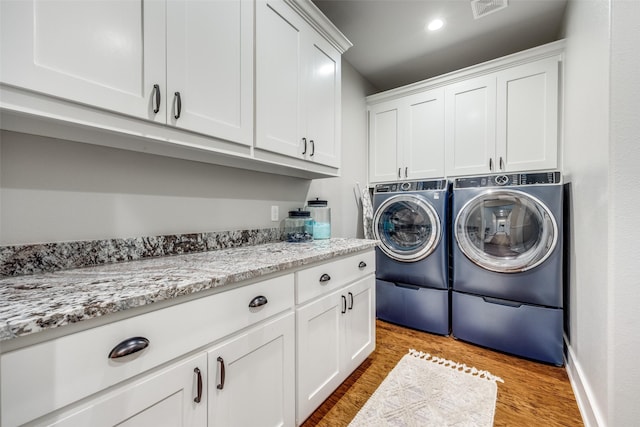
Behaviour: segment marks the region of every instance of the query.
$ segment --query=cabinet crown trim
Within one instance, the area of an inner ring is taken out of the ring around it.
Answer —
[[[327,17],[309,0],[284,0],[287,4],[299,14],[334,47],[342,54],[352,47],[353,45]]]
[[[560,40],[488,61],[438,76],[423,80],[397,88],[370,95],[365,98],[368,106],[437,88],[471,78],[477,77],[518,65],[532,62],[546,58],[557,57],[559,62],[562,62],[566,41]]]

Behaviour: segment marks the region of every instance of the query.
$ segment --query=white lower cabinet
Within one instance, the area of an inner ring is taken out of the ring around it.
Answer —
[[[83,427],[110,427],[114,426],[131,427],[165,426],[169,427],[206,426],[207,416],[207,403],[202,393],[202,387],[198,387],[198,380],[202,384],[207,367],[207,360],[205,354],[199,354],[181,361],[132,383],[121,387],[103,396],[90,401],[76,409],[39,420],[28,424],[30,426]],[[200,400],[196,402],[200,393]]]
[[[373,272],[368,273],[364,271],[362,277],[352,282],[345,283],[338,289],[297,307],[296,311],[297,377],[297,426],[303,423],[311,414],[375,349],[375,278]],[[297,286],[325,286],[320,278],[318,284],[311,282],[301,283],[299,274]],[[330,276],[330,281],[340,281],[341,271],[336,276]],[[374,261],[368,265],[374,272]],[[354,265],[358,265],[358,259],[353,259]],[[331,268],[331,263],[327,263],[327,268]]]
[[[341,257],[308,268],[228,290],[20,348],[0,353],[0,424],[4,427],[28,426],[87,427],[116,426],[129,427],[260,427],[293,426],[305,420],[375,348],[375,252],[370,250]]]
[[[263,426],[267,427],[284,426],[293,426],[295,410],[294,314],[291,312],[284,316],[238,335],[208,351],[208,400],[209,408],[208,425],[226,427]]]

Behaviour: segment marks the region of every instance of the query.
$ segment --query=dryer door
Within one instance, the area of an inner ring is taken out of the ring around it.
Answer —
[[[533,268],[544,262],[554,250],[558,241],[558,226],[548,207],[538,199],[533,196],[517,190],[505,190],[490,190],[475,197],[463,206],[455,220],[455,237],[459,247],[466,257],[479,266],[491,271],[506,273],[522,272]]]
[[[392,259],[404,262],[414,262],[424,259],[434,251],[440,241],[442,233],[440,219],[434,208],[425,200],[419,196],[404,194],[400,194],[389,198],[382,203],[376,211],[373,222],[375,236],[380,242],[379,248]]]

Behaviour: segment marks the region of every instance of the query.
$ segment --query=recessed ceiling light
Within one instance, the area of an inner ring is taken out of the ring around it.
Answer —
[[[427,28],[430,31],[435,31],[440,29],[444,26],[444,22],[442,19],[436,18],[438,19],[434,19],[428,23]]]

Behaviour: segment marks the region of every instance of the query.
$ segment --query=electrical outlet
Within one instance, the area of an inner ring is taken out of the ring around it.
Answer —
[[[279,208],[276,204],[276,206],[271,206],[271,221],[278,221],[279,219]]]

